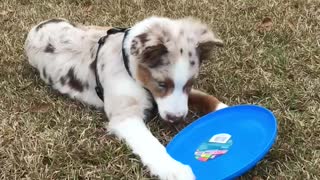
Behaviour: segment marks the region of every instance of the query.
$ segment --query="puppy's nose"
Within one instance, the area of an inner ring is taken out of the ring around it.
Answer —
[[[167,113],[166,118],[168,121],[177,122],[183,119],[185,117],[183,115],[179,116],[181,115],[168,114]]]

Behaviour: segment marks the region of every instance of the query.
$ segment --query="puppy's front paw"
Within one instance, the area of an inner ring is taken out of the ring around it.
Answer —
[[[157,167],[151,167],[151,173],[158,176],[161,180],[194,180],[196,179],[190,167],[191,166],[185,165],[173,159],[172,159],[166,163],[162,164],[158,164],[160,165]]]
[[[229,106],[221,102],[220,101],[216,108],[216,110],[220,110],[221,109],[226,108]]]

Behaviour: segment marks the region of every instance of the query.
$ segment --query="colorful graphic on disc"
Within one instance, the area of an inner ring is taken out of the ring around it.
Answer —
[[[232,143],[231,135],[226,133],[219,133],[221,134],[217,134],[211,137],[211,139],[207,142],[202,143],[195,152],[194,154],[196,159],[202,162],[205,162],[211,159],[213,159],[223,155],[226,154],[232,145],[233,141]]]

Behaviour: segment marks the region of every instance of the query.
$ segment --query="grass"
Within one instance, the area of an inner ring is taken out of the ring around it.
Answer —
[[[320,179],[320,23],[320,0],[257,0],[245,1],[205,0],[181,2],[177,0],[147,0],[141,5],[122,0],[98,0],[94,1],[66,0],[1,0],[0,5],[0,95],[0,179],[150,179],[148,172],[126,146],[111,136],[105,134],[104,125],[106,121],[103,113],[62,96],[43,83],[36,72],[28,65],[23,50],[23,44],[29,28],[40,21],[54,17],[63,17],[79,23],[102,25],[128,26],[150,15],[158,15],[174,17],[194,16],[209,24],[225,42],[226,46],[216,52],[215,56],[204,64],[197,86],[205,90],[231,105],[246,103],[262,105],[272,110],[278,119],[279,132],[277,142],[262,163],[239,179]],[[155,119],[148,124],[156,136],[165,144],[184,126],[170,127]]]

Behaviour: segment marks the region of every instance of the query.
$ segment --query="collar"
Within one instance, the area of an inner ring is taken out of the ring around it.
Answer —
[[[104,101],[103,91],[103,87],[101,84],[98,73],[98,69],[97,64],[99,51],[106,41],[106,40],[109,36],[110,35],[118,33],[125,33],[122,42],[122,56],[125,67],[129,75],[131,76],[131,73],[129,67],[129,60],[124,47],[124,42],[127,36],[130,29],[128,28],[119,28],[115,27],[108,30],[105,36],[101,37],[98,42],[98,47],[95,59],[93,62],[94,68],[95,66],[94,70],[96,81],[96,85],[95,90],[99,98],[103,101]]]

